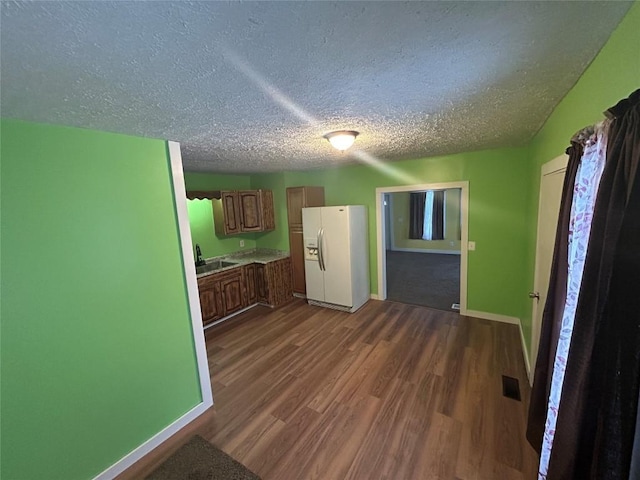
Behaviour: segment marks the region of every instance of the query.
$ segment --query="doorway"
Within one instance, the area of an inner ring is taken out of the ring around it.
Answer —
[[[421,305],[442,310],[455,311],[459,308],[460,313],[466,314],[468,219],[468,182],[444,183],[386,187],[376,188],[378,280],[378,298]],[[410,195],[428,191],[441,191],[445,202],[444,217],[443,235],[435,241],[430,241],[431,237],[413,232],[408,240],[409,201],[420,201],[419,194],[410,200]]]

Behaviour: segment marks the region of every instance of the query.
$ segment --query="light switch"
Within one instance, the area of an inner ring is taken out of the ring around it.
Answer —
[[[469,241],[468,244],[468,250],[471,251],[475,251],[476,247],[476,245],[474,241]]]
[[[245,244],[244,240],[240,240],[239,243],[241,248],[244,247]]]

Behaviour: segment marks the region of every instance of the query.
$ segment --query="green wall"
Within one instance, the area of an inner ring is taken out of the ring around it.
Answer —
[[[476,251],[468,253],[468,309],[513,316],[520,318],[528,304],[526,279],[523,260],[526,256],[528,225],[525,215],[528,207],[530,168],[526,149],[510,148],[395,162],[378,169],[366,164],[319,170],[285,172],[250,176],[251,188],[268,188],[273,190],[276,213],[276,231],[256,235],[256,246],[288,250],[286,207],[286,186],[324,186],[327,205],[362,204],[369,208],[369,248],[371,287],[372,293],[377,293],[377,264],[375,192],[376,187],[445,182],[470,181],[469,214],[469,238],[476,242]],[[193,174],[200,178],[201,186],[204,181],[202,175]],[[186,185],[191,189],[189,177]]]
[[[395,162],[377,168],[367,165],[355,165],[339,168],[302,172],[286,172],[285,179],[286,186],[309,185],[324,185],[327,205],[362,204],[369,208],[369,249],[372,293],[377,293],[377,264],[375,192],[376,187],[461,181],[469,181],[469,239],[476,242],[476,251],[468,253],[468,309],[519,317],[524,314],[528,286],[524,272],[529,224],[525,215],[528,205],[531,170],[526,148],[507,148]]]
[[[2,197],[1,240],[2,249],[1,362],[2,415],[1,477],[8,479],[84,479],[94,477],[201,402],[201,398],[167,151],[165,142],[79,129],[6,120],[1,121]]]
[[[640,55],[638,51],[640,44],[640,3],[636,1],[600,52],[576,84],[558,105],[529,145],[529,153],[533,168],[530,191],[528,215],[530,219],[526,263],[527,284],[533,287],[538,200],[540,181],[540,169],[543,164],[564,153],[572,135],[581,128],[604,119],[603,112],[640,87]],[[528,308],[522,318],[524,336],[529,347],[531,337],[531,309]]]
[[[196,200],[187,200],[188,213],[192,237],[194,259],[196,258],[195,249],[195,244],[200,245],[203,257],[207,258],[226,254],[256,247],[256,233],[227,236],[217,236],[214,229],[212,205],[209,199]],[[206,191],[219,190],[242,190],[251,189],[250,177],[239,175],[208,174],[198,173],[185,173],[185,185],[187,190],[202,190]],[[244,241],[244,247],[240,247],[240,240]]]

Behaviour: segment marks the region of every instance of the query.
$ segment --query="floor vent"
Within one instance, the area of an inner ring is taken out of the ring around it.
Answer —
[[[459,312],[460,308],[460,304],[458,303],[453,303],[451,307],[452,310],[458,310]]]
[[[519,385],[519,381],[515,378],[503,375],[502,377],[503,395],[504,396],[521,402],[521,398]]]

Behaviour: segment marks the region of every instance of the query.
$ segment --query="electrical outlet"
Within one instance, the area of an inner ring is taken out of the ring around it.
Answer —
[[[468,250],[471,251],[475,251],[476,247],[476,245],[474,241],[469,241],[468,244]]]
[[[239,243],[241,248],[244,247],[245,243],[245,241],[244,240],[240,240]]]

